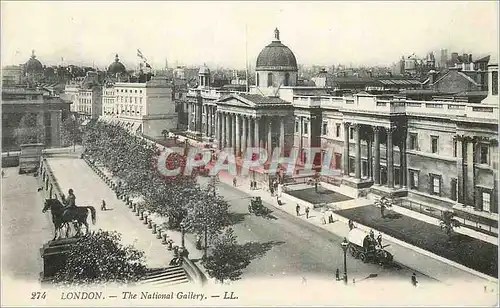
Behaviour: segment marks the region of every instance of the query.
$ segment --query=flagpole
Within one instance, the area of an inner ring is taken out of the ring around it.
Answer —
[[[248,94],[249,90],[248,71],[248,46],[247,29],[247,24],[245,24],[245,61],[246,79],[246,91]]]

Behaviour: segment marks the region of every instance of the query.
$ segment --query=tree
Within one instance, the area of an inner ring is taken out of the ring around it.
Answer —
[[[440,227],[450,238],[453,234],[454,228],[456,228],[460,227],[460,223],[457,219],[453,218],[455,217],[455,213],[452,211],[444,211],[442,214],[442,219],[440,223]]]
[[[144,253],[135,249],[131,246],[124,246],[120,243],[121,235],[115,231],[111,232],[99,230],[98,232],[93,233],[88,236],[80,238],[69,250],[67,261],[64,269],[57,273],[54,279],[54,283],[60,283],[73,285],[78,284],[116,282],[123,283],[134,282],[144,277],[146,270],[144,263]]]
[[[234,281],[240,279],[243,269],[247,267],[250,263],[250,259],[247,253],[243,250],[241,246],[237,244],[236,237],[233,230],[229,228],[220,236],[215,240],[212,254],[203,261],[203,264],[207,270],[208,274],[222,283],[226,280]]]
[[[82,143],[82,131],[80,128],[80,123],[73,114],[64,119],[62,123],[61,135],[63,144],[65,146],[73,145],[74,146],[78,143]]]
[[[215,193],[215,187],[209,186],[201,191],[198,199],[192,199],[188,204],[186,219],[187,223],[187,230],[197,234],[204,234],[205,239],[204,256],[206,257],[209,240],[211,243],[213,240],[228,223],[229,219],[229,205],[225,199]]]
[[[45,143],[45,128],[41,122],[40,124],[37,118],[37,114],[33,113],[27,113],[22,117],[18,126],[14,131],[14,136],[18,145],[33,143]]]

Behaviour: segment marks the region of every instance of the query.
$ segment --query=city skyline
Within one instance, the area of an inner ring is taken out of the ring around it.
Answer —
[[[90,3],[72,2],[2,2],[2,65],[25,63],[33,48],[39,60],[48,65],[80,63],[105,68],[113,61],[116,53],[128,68],[133,68],[139,61],[137,49],[141,50],[154,69],[164,68],[166,58],[171,68],[176,63],[244,68],[246,56],[250,67],[254,65],[257,56],[262,48],[273,40],[273,29],[280,28],[282,42],[294,52],[299,64],[329,66],[333,64],[376,65],[389,65],[404,55],[416,54],[424,56],[427,52],[444,48],[450,52],[466,52],[475,55],[498,54],[498,22],[496,2],[418,2],[414,3],[336,2],[267,2],[263,11],[261,2],[190,2],[186,3],[174,2],[94,2]],[[19,20],[30,20],[30,23],[19,23]]]

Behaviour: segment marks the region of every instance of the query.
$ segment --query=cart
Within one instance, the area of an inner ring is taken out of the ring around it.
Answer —
[[[265,211],[264,206],[263,206],[261,197],[257,197],[259,196],[252,198],[248,207],[249,213],[253,213],[257,215],[264,214]]]
[[[376,239],[371,235],[359,229],[355,228],[349,232],[347,237],[349,244],[349,250],[351,254],[354,258],[358,258],[362,261],[366,263],[377,263],[383,265],[391,265],[393,261],[393,255],[384,249],[387,245],[382,247],[378,244]]]

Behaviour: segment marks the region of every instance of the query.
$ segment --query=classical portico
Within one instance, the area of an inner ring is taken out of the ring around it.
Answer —
[[[344,131],[343,178],[343,185],[358,189],[368,188],[372,185],[372,190],[381,195],[403,193],[406,188],[407,184],[406,143],[406,126],[403,120],[398,119],[390,121],[377,123],[370,123],[366,121],[346,121],[343,123]]]
[[[286,132],[287,123],[292,116],[293,113],[291,104],[278,98],[264,97],[259,95],[247,94],[232,94],[217,101],[217,115],[218,123],[216,126],[216,137],[219,149],[228,148],[234,148],[235,154],[241,158],[248,147],[256,147],[265,148],[270,154],[276,146],[284,149],[289,143],[285,141],[287,139]]]

